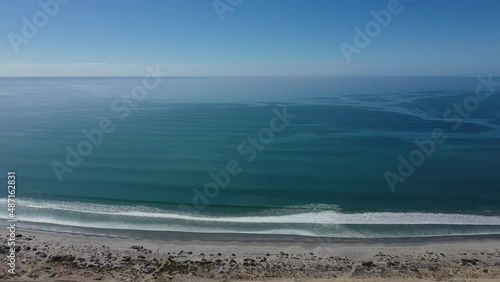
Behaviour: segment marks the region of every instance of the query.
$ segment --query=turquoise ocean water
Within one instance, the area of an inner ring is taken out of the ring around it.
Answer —
[[[3,182],[0,204],[6,207],[7,170],[15,170],[17,178],[17,217],[27,227],[55,229],[66,227],[83,227],[92,230],[114,229],[123,231],[134,230],[300,235],[357,238],[440,236],[470,234],[500,234],[500,92],[495,91],[457,124],[455,113],[449,115],[450,121],[443,120],[443,113],[472,96],[479,82],[478,78],[403,77],[315,78],[172,78],[167,78],[134,106],[116,100],[127,96],[134,87],[141,84],[141,78],[0,78],[0,166]],[[436,128],[444,130],[448,138],[436,147],[403,183],[396,183],[394,192],[390,189],[384,176],[385,171],[397,173],[401,154],[406,160],[417,147],[415,140],[429,139]],[[67,146],[76,150],[79,142],[87,139],[81,131],[97,129],[102,119],[111,120],[114,131],[103,135],[102,142],[87,156],[81,156],[81,163],[58,179],[53,166],[54,162],[66,164]],[[252,136],[257,136],[261,129],[268,127],[276,112],[284,109],[296,117],[280,132],[275,132],[271,142],[258,150],[251,162],[249,150],[242,154],[238,147]],[[231,177],[228,185],[211,198],[202,193],[205,185],[213,181],[209,173],[224,170],[231,159],[238,163],[242,173]],[[6,209],[1,208],[0,217],[7,218]]]

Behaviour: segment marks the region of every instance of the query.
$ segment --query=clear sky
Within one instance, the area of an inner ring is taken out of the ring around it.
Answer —
[[[151,0],[147,1],[111,0],[73,0],[66,4],[59,4],[59,10],[34,34],[23,35],[23,16],[33,23],[33,17],[43,10],[39,3],[49,3],[56,0],[27,1],[3,0],[0,11],[0,76],[51,76],[55,75],[88,76],[143,75],[145,65],[160,65],[163,70],[175,76],[250,75],[256,76],[279,75],[349,75],[357,76],[386,75],[475,76],[483,74],[500,75],[500,0],[400,0],[400,13],[391,15],[391,21],[357,53],[353,53],[349,64],[340,46],[343,41],[354,47],[355,26],[364,30],[367,23],[374,20],[371,11],[387,10],[389,0],[242,0],[240,4],[223,13],[222,21],[211,0]],[[221,7],[240,0],[218,0]]]

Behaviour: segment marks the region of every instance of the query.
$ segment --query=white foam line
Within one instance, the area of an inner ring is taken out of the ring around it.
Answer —
[[[357,213],[344,213],[337,211],[313,211],[308,212],[293,210],[287,210],[288,214],[277,215],[267,214],[247,216],[208,216],[181,214],[155,208],[120,206],[103,205],[46,201],[36,202],[23,200],[18,202],[24,206],[33,209],[43,209],[47,212],[36,212],[42,216],[51,210],[90,214],[94,216],[101,215],[108,215],[124,217],[145,218],[149,219],[153,218],[202,222],[231,223],[246,223],[301,224],[342,225],[378,225],[382,224],[387,225],[482,225],[500,226],[500,217],[496,216],[489,216],[458,214],[434,213],[408,212],[379,212]],[[19,214],[18,218],[22,219],[23,214]],[[131,211],[125,210],[136,209]]]
[[[416,237],[456,236],[465,235],[485,235],[500,234],[499,232],[484,233],[486,232],[454,233],[418,234],[414,235],[404,234],[366,234],[350,230],[332,231],[336,233],[322,234],[317,234],[309,231],[297,229],[279,229],[275,228],[263,230],[251,230],[225,229],[209,227],[204,228],[184,226],[153,224],[146,224],[136,225],[120,223],[115,223],[111,224],[106,222],[96,223],[89,223],[55,220],[49,219],[45,219],[44,223],[62,226],[68,226],[88,228],[115,230],[130,230],[176,232],[201,233],[243,234],[260,234],[283,235],[293,235],[317,237],[346,238],[391,238],[408,237],[406,238]],[[41,223],[39,219],[26,219],[22,222]]]

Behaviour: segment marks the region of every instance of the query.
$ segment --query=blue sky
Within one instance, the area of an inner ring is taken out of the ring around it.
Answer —
[[[172,75],[187,76],[238,75],[341,75],[354,76],[387,75],[475,76],[485,74],[500,75],[500,0],[439,0],[400,0],[402,11],[398,14],[392,14],[390,23],[371,39],[369,44],[351,57],[348,64],[339,44],[345,42],[354,47],[355,27],[365,28],[366,23],[374,20],[371,11],[387,10],[388,3],[395,0],[244,0],[231,11],[225,12],[222,22],[211,0],[153,0],[147,1],[107,0],[73,0],[66,4],[59,4],[59,11],[26,42],[18,45],[18,54],[14,51],[8,34],[22,36],[23,16],[33,22],[33,15],[42,10],[38,1],[3,0],[0,12],[0,76],[53,76],[66,75],[101,76],[142,75],[146,65],[161,65],[162,69]],[[229,0],[216,0],[226,4]],[[57,0],[40,0],[44,3]]]

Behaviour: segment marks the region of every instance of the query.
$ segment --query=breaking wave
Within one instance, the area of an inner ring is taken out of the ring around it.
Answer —
[[[470,235],[485,234],[500,234],[500,217],[483,215],[415,212],[378,212],[348,213],[333,205],[312,205],[266,210],[261,212],[240,214],[234,213],[187,213],[180,210],[155,208],[142,206],[112,205],[28,199],[23,199],[16,202],[16,216],[20,222],[87,228],[156,231],[177,231],[181,232],[270,234],[337,237],[342,238],[418,237],[423,236]],[[7,218],[6,210],[1,212],[0,217]],[[6,199],[0,199],[1,206],[6,206]]]

